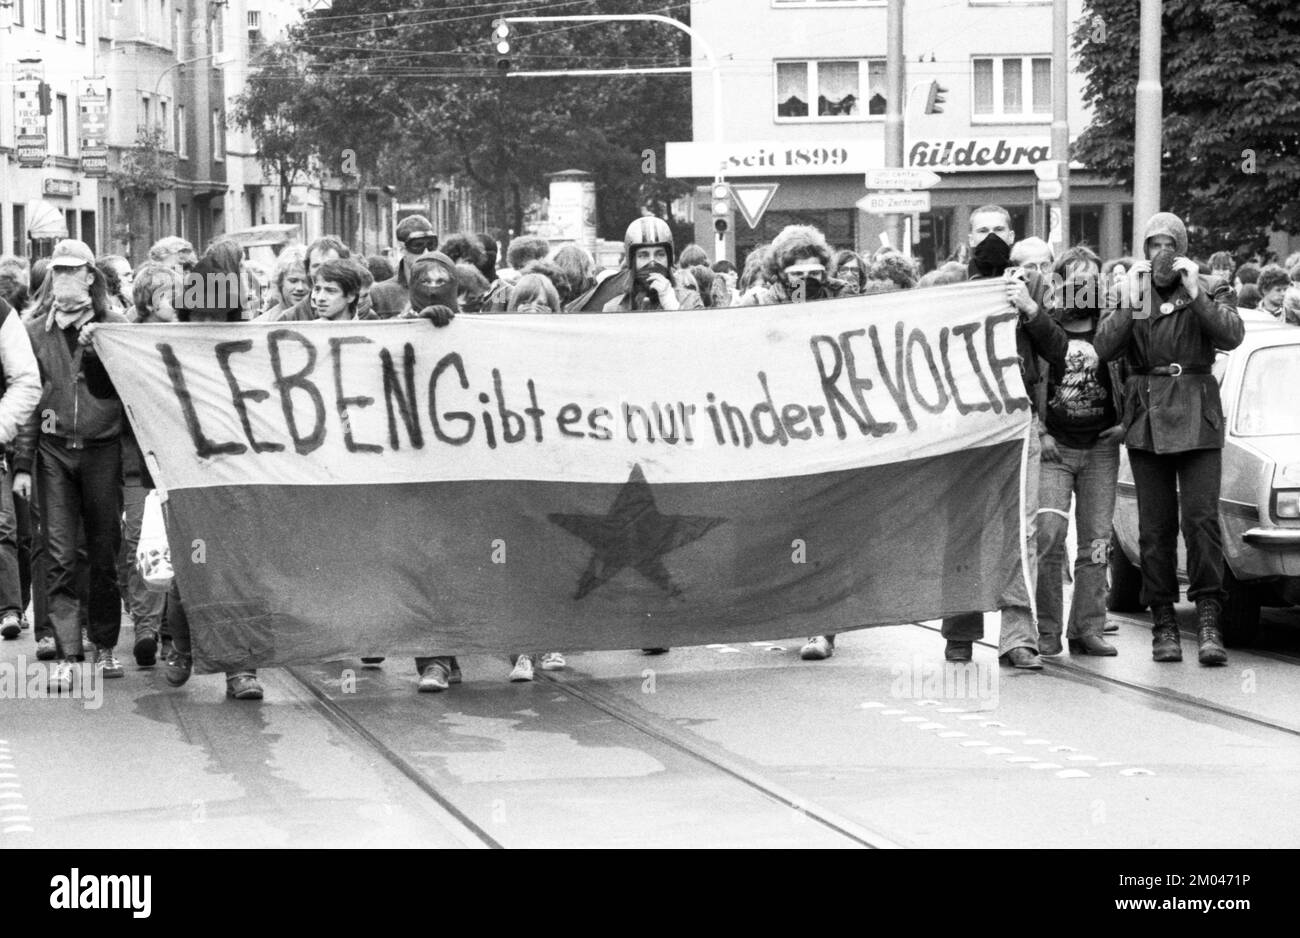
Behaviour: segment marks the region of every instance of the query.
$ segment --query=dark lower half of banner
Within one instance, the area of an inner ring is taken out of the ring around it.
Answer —
[[[373,655],[543,652],[678,646],[827,633],[997,608],[1024,595],[1018,532],[1020,441],[886,466],[754,482],[647,484],[638,466],[619,484],[483,481],[327,486],[235,486],[173,491],[168,504],[168,530],[180,591],[193,629],[196,669],[206,672]]]

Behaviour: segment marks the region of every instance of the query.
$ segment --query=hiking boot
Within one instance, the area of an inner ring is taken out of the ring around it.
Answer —
[[[191,676],[192,670],[192,655],[180,653],[173,647],[164,659],[164,678],[171,687],[179,687],[185,684]]]
[[[1214,666],[1226,664],[1228,660],[1219,624],[1220,605],[1216,600],[1203,598],[1196,600],[1198,625],[1198,660],[1201,665]]]
[[[1025,646],[1014,648],[999,657],[1003,664],[1017,669],[1030,670],[1043,670],[1042,660],[1033,648]]]
[[[809,638],[800,651],[801,660],[826,660],[834,654],[834,636],[823,635]]]
[[[1116,648],[1099,635],[1088,635],[1077,638],[1070,638],[1068,642],[1070,653],[1074,655],[1109,656],[1115,656],[1119,653]]]
[[[53,636],[47,636],[38,640],[36,644],[36,656],[38,660],[45,661],[54,660],[58,655],[57,644]]]
[[[947,639],[945,649],[945,660],[957,662],[971,662],[973,655],[973,642],[969,640],[957,640]]]
[[[1183,660],[1178,625],[1172,605],[1152,606],[1153,629],[1152,656],[1155,662],[1179,662]]]
[[[100,670],[103,678],[122,678],[125,674],[124,668],[116,657],[113,649],[109,648],[96,649],[94,661],[96,668]]]
[[[547,671],[562,670],[567,666],[566,660],[560,652],[549,652],[542,655],[540,661],[540,668]]]
[[[509,676],[510,682],[529,682],[534,680],[534,669],[532,655],[519,655],[516,660],[514,667]]]
[[[1039,654],[1046,656],[1056,656],[1062,654],[1063,650],[1060,633],[1040,633],[1038,643]]]
[[[242,671],[227,674],[227,696],[233,699],[242,700],[262,700],[264,694],[262,686],[258,680],[255,671]]]
[[[149,667],[154,665],[157,659],[158,641],[158,632],[146,627],[136,629],[136,638],[133,648],[133,654],[138,667]]]
[[[17,612],[12,611],[5,613],[0,622],[0,638],[7,640],[14,640],[18,638],[22,630],[21,619]]]

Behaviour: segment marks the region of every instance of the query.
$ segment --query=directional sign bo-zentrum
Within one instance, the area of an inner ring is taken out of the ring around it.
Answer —
[[[869,194],[856,203],[857,209],[872,214],[902,214],[924,212],[929,212],[931,207],[929,192],[883,192]]]

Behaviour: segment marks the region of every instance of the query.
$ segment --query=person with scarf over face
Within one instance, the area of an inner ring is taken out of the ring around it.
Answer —
[[[1029,592],[1036,589],[1037,548],[1035,531],[1040,467],[1040,427],[1036,411],[1042,377],[1039,366],[1040,357],[1051,367],[1062,368],[1069,340],[1059,324],[1050,316],[1049,283],[1038,274],[1010,267],[1011,246],[1016,240],[1008,212],[1000,206],[988,205],[975,210],[970,217],[970,279],[1003,278],[1007,302],[1019,312],[1016,334],[1022,377],[1034,416],[1029,436],[1025,488],[1026,578]],[[1042,663],[1038,653],[1038,630],[1018,569],[1013,582],[1002,593],[999,656],[1000,662],[1019,669],[1041,670]],[[971,661],[974,641],[983,638],[983,610],[944,617],[941,632],[946,640],[945,658],[951,661]]]
[[[624,239],[625,251],[624,265],[619,271],[598,283],[565,307],[566,312],[631,312],[704,308],[698,293],[676,287],[671,273],[675,258],[673,236],[666,222],[654,216],[642,216],[631,223],[626,230]]]
[[[98,323],[127,321],[109,309],[104,277],[95,267],[94,253],[82,242],[69,239],[57,243],[50,261],[51,291],[26,327],[43,381],[41,399],[25,426],[16,446],[14,492],[29,498],[35,474],[49,576],[34,587],[48,590],[48,615],[55,632],[58,660],[47,685],[54,694],[71,690],[75,664],[84,661],[80,624],[81,598],[77,585],[78,527],[84,525],[89,568],[88,628],[96,653],[96,664],[105,678],[125,675],[114,652],[119,638],[121,610],[116,564],[121,535],[123,405],[89,341]]]
[[[1037,523],[1039,647],[1042,656],[1062,653],[1063,585],[1071,502],[1075,505],[1077,546],[1067,638],[1071,654],[1113,656],[1118,650],[1105,641],[1107,570],[1116,493],[1120,438],[1118,384],[1112,377],[1112,367],[1102,363],[1092,343],[1107,296],[1101,285],[1099,257],[1085,246],[1066,251],[1052,268],[1058,288],[1051,313],[1067,333],[1069,344],[1063,368],[1049,368],[1046,387]]]
[[[1173,607],[1179,597],[1176,550],[1180,519],[1187,551],[1188,595],[1197,608],[1198,661],[1204,665],[1223,665],[1227,660],[1219,620],[1224,595],[1222,534],[1218,517],[1224,426],[1220,389],[1212,371],[1217,350],[1234,350],[1245,337],[1232,288],[1220,279],[1200,275],[1196,263],[1187,257],[1187,234],[1183,222],[1173,213],[1160,212],[1148,221],[1143,238],[1143,257],[1130,268],[1124,302],[1101,322],[1093,343],[1103,361],[1122,360],[1130,367],[1124,390],[1123,430],[1137,493],[1142,604],[1150,606],[1153,622],[1153,659],[1158,662],[1182,661],[1179,630]]]

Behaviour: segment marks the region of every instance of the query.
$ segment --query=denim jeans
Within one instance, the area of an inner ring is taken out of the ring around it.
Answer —
[[[1100,636],[1104,633],[1107,568],[1115,501],[1119,454],[1118,440],[1109,442],[1099,441],[1090,449],[1076,449],[1058,443],[1059,461],[1041,462],[1039,495],[1040,505],[1037,520],[1038,576],[1036,595],[1040,634],[1060,636],[1063,624],[1063,584],[1071,498],[1076,502],[1077,551],[1074,567],[1074,586],[1067,637]]]
[[[1035,526],[1038,504],[1041,445],[1038,422],[1036,418],[1030,430],[1025,484],[1026,490],[1024,507],[1026,568],[1029,594],[1034,595],[1037,574],[1037,555]],[[1001,626],[999,640],[999,655],[1003,655],[1018,647],[1026,647],[1036,652],[1038,631],[1032,611],[1028,606],[1017,603],[1001,605]],[[977,641],[983,638],[983,612],[975,611],[946,617],[942,620],[941,633],[947,640],[964,641]],[[1018,564],[1012,576],[1019,578],[1021,574]]]
[[[0,478],[0,615],[11,612],[22,614],[27,604],[22,601],[22,589],[18,548],[17,521],[12,491],[12,480],[6,466],[0,469],[4,476]]]
[[[1132,449],[1128,450],[1135,483],[1139,517],[1139,546],[1142,576],[1141,603],[1150,606],[1177,603],[1180,591],[1177,576],[1177,539],[1180,519],[1187,552],[1188,600],[1205,598],[1223,602],[1222,575],[1224,561],[1218,512],[1221,478],[1222,450],[1210,449],[1164,454]]]
[[[116,575],[116,560],[121,538],[121,446],[117,440],[93,447],[71,448],[55,438],[41,438],[36,451],[36,473],[48,571],[48,614],[62,658],[81,659],[81,616],[84,608],[88,613],[87,625],[91,641],[100,648],[114,648],[119,640],[121,604]],[[78,586],[78,536],[83,525],[89,571],[88,601],[84,601]]]

